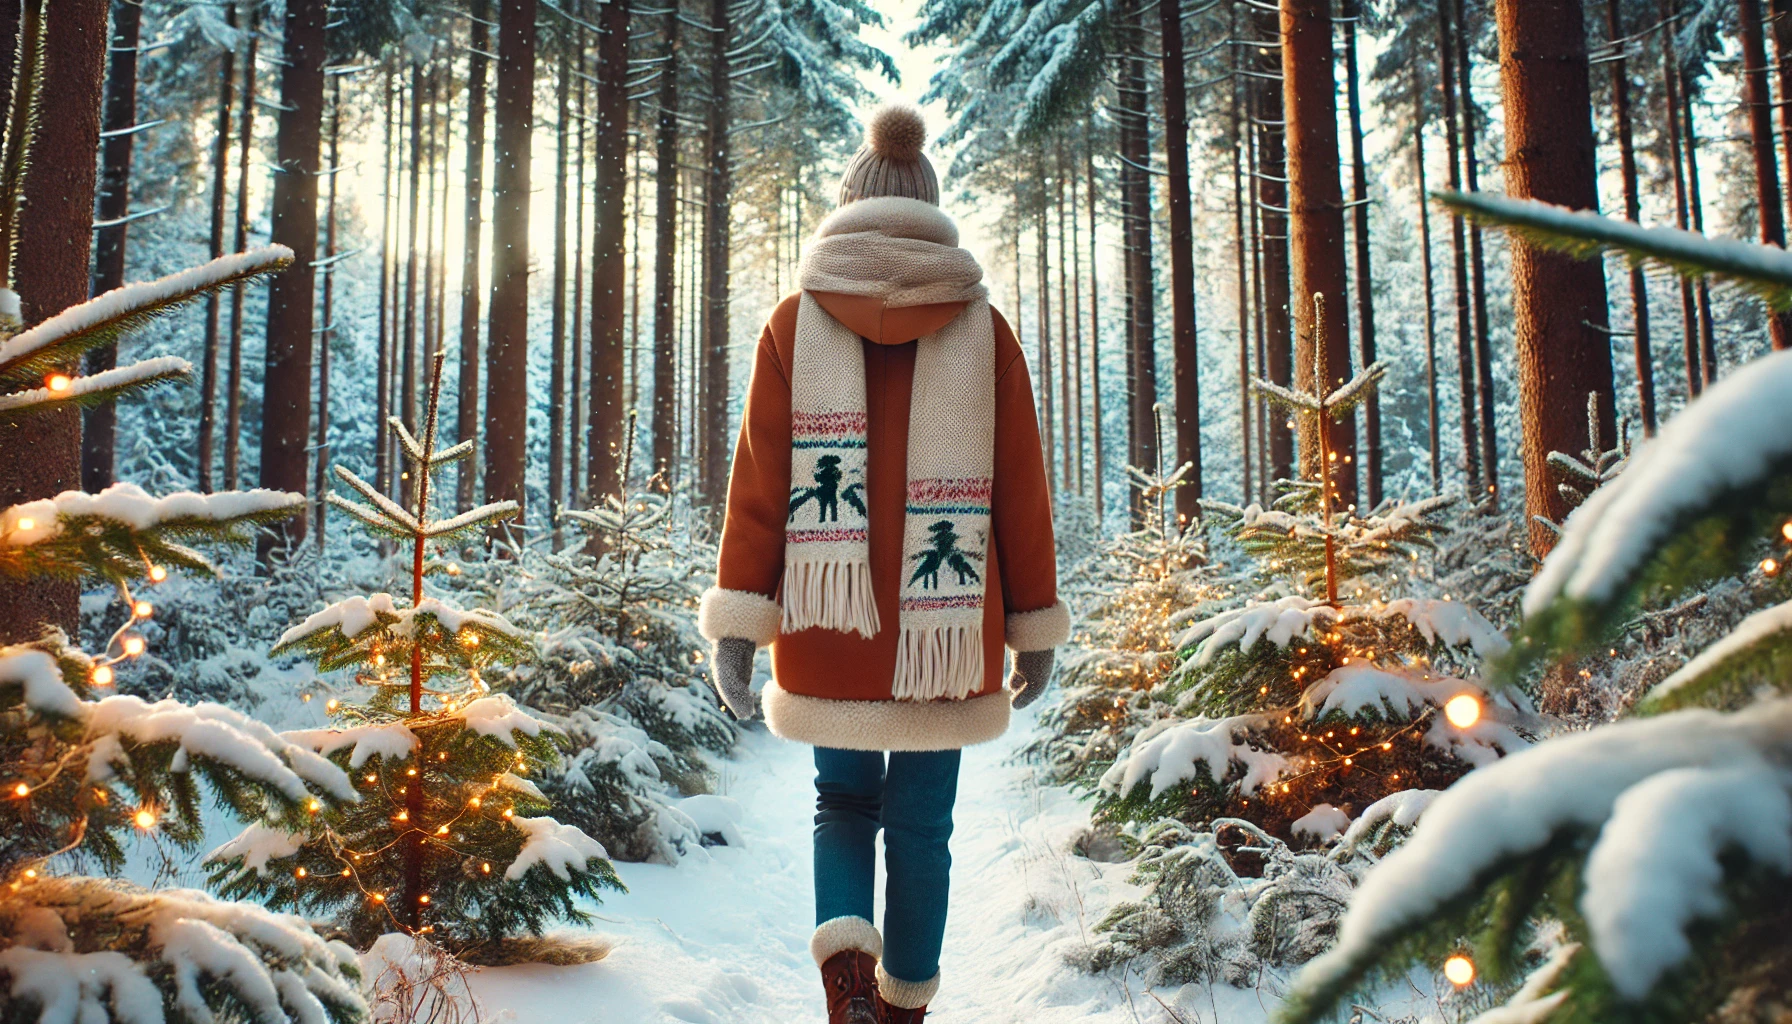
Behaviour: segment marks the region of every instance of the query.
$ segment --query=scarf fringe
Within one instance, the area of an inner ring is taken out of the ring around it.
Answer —
[[[970,623],[903,626],[898,643],[893,697],[898,700],[926,701],[940,698],[963,699],[982,686],[984,671],[984,653],[981,621]]]
[[[781,632],[788,633],[818,627],[840,631],[856,631],[869,640],[879,632],[879,618],[873,593],[869,560],[866,556],[847,560],[809,561],[786,561],[782,585],[783,611]]]

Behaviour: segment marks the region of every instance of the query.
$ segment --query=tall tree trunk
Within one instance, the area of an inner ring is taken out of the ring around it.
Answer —
[[[1093,491],[1097,534],[1101,533],[1104,515],[1104,453],[1102,392],[1101,387],[1098,219],[1096,167],[1093,160],[1094,126],[1092,120],[1087,123],[1084,152],[1090,273],[1090,330],[1089,363],[1092,423],[1093,473]]]
[[[1244,176],[1245,124],[1241,94],[1245,88],[1236,43],[1233,48],[1234,62],[1230,93],[1230,115],[1236,272],[1238,345],[1237,363],[1241,461],[1240,505],[1249,504],[1253,498],[1253,472],[1251,361],[1251,313],[1245,206]],[[1233,7],[1228,35],[1237,38],[1237,15]]]
[[[597,76],[591,298],[591,341],[587,492],[594,504],[608,495],[627,496],[618,479],[625,433],[625,326],[639,333],[638,287],[634,289],[635,312],[625,325],[625,279],[629,269],[625,234],[627,213],[628,98],[627,89],[631,0],[610,0],[598,15]],[[640,210],[636,211],[635,249],[638,268]]]
[[[1352,200],[1355,285],[1361,367],[1367,368],[1377,361],[1377,349],[1373,302],[1373,282],[1370,241],[1369,188],[1365,157],[1357,47],[1357,26],[1361,12],[1360,0],[1343,0],[1343,31],[1353,176]],[[1379,392],[1372,392],[1364,405],[1363,503],[1367,510],[1379,506],[1383,498],[1382,475],[1383,451]]]
[[[1481,454],[1477,438],[1478,424],[1471,300],[1469,281],[1466,227],[1462,216],[1451,214],[1451,229],[1461,430],[1465,490],[1473,492],[1483,488]],[[1461,167],[1461,136],[1456,103],[1455,42],[1448,0],[1438,0],[1440,83],[1446,132],[1449,189],[1456,191],[1463,189]]]
[[[1582,411],[1590,393],[1600,396],[1599,448],[1614,447],[1613,380],[1608,339],[1600,329],[1608,322],[1603,264],[1551,252],[1514,237],[1511,248],[1514,283],[1514,314],[1528,514],[1560,522],[1570,509],[1558,491],[1546,461],[1551,451],[1575,451],[1587,441]],[[1580,0],[1496,0],[1507,134],[1506,179],[1508,194],[1583,210],[1597,209],[1596,167],[1584,15]],[[1533,551],[1541,557],[1552,546],[1555,534],[1532,519],[1530,534]]]
[[[512,500],[524,506],[528,393],[527,303],[528,299],[531,135],[533,131],[536,0],[500,0],[499,11],[494,147],[493,269],[489,316],[484,431],[486,461],[484,477],[487,501]]]
[[[320,551],[325,550],[328,477],[331,450],[329,438],[331,390],[331,343],[335,335],[334,312],[334,287],[337,228],[337,203],[340,168],[341,75],[330,77],[329,166],[329,183],[326,204],[323,260],[325,264],[322,299],[322,326],[318,332],[319,355],[313,496],[315,501],[315,540]]]
[[[221,53],[219,95],[211,168],[209,256],[214,259],[223,255],[228,189],[227,181],[231,118],[233,103],[236,51],[232,48]],[[197,486],[202,493],[211,493],[215,440],[219,337],[221,317],[221,297],[215,292],[206,297],[201,378],[201,402],[197,443]],[[234,29],[237,23],[236,4],[229,4],[225,10],[226,24]]]
[[[1191,466],[1184,485],[1174,493],[1178,523],[1185,525],[1199,518],[1202,481],[1199,386],[1199,355],[1196,316],[1191,191],[1188,152],[1188,119],[1180,3],[1159,3],[1160,27],[1163,39],[1162,73],[1165,128],[1164,143],[1168,168],[1169,245],[1171,260],[1171,294],[1176,460]]]
[[[15,65],[23,10],[22,6],[23,0],[0,0],[0,110],[10,110],[16,69]]]
[[[1680,114],[1679,73],[1672,31],[1662,34],[1662,72],[1666,128],[1675,199],[1675,225],[1682,231],[1690,229],[1687,181],[1682,146],[1683,126]],[[1689,399],[1699,396],[1703,385],[1699,341],[1699,318],[1693,282],[1683,276],[1680,280],[1683,344],[1683,354]],[[1668,0],[1662,0],[1661,15],[1664,20],[1672,15]]]
[[[14,279],[25,324],[35,324],[88,298],[96,156],[101,118],[101,85],[107,42],[107,0],[58,0],[44,12],[45,49],[39,125],[31,151],[19,222],[18,251],[30,255],[15,264]],[[0,507],[51,496],[80,486],[81,416],[71,409],[9,421],[0,427]],[[72,636],[79,635],[79,586],[71,581],[0,579],[0,644],[35,640],[46,626],[60,626]]]
[[[1782,206],[1780,174],[1774,147],[1772,116],[1773,101],[1769,85],[1760,0],[1738,0],[1738,17],[1743,63],[1742,71],[1757,185],[1757,213],[1762,243],[1785,248],[1785,211]],[[1768,314],[1769,333],[1773,349],[1778,350],[1792,346],[1792,311]]]
[[[487,104],[487,70],[490,48],[490,0],[472,0],[467,81],[467,97],[464,235],[460,299],[459,365],[456,434],[458,442],[470,439],[477,435],[480,385],[481,257]],[[479,459],[462,459],[457,470],[457,507],[473,506]]]
[[[108,225],[96,231],[92,294],[99,295],[124,285],[131,178],[136,123],[138,50],[142,16],[141,0],[113,0],[111,41],[105,89],[102,131],[108,134],[101,145],[101,167],[96,219]],[[83,432],[82,489],[95,493],[113,482],[117,417],[116,404],[107,402],[85,411]],[[116,343],[90,351],[86,357],[87,373],[98,374],[117,366]]]
[[[670,489],[677,456],[678,379],[677,366],[679,348],[676,327],[677,226],[679,221],[678,168],[679,143],[678,94],[680,12],[678,0],[671,0],[662,34],[666,53],[659,67],[658,112],[655,173],[656,189],[654,292],[654,391],[652,417],[652,473],[659,489]]]
[[[391,411],[394,346],[398,335],[395,310],[397,263],[392,247],[395,209],[393,194],[396,178],[396,127],[395,70],[389,63],[384,72],[383,116],[384,120],[381,207],[381,278],[379,286],[380,316],[377,339],[376,412],[373,442],[376,471],[376,487],[383,494],[391,493],[390,456],[391,452],[386,424]]]
[[[1704,234],[1703,217],[1702,189],[1698,166],[1698,136],[1688,81],[1683,70],[1679,76],[1682,119],[1684,126],[1685,152],[1692,230],[1697,233]],[[1708,386],[1715,382],[1717,371],[1715,347],[1715,330],[1708,281],[1699,280],[1696,291],[1699,317],[1701,367],[1704,384]]]
[[[294,250],[294,264],[269,283],[259,479],[262,487],[298,492],[307,490],[315,285],[318,226],[318,179],[321,143],[328,0],[287,0],[276,165],[272,202],[271,240]],[[306,523],[302,517],[284,521],[257,544],[260,560],[265,566],[277,548],[292,549],[304,538]]]
[[[1486,509],[1497,509],[1499,498],[1497,442],[1483,235],[1480,224],[1472,224],[1469,229],[1474,325],[1474,352],[1479,418],[1480,461],[1484,473],[1482,500]],[[1451,0],[1454,6],[1456,26],[1456,68],[1463,133],[1463,155],[1466,185],[1470,192],[1479,191],[1478,170],[1480,132],[1476,118],[1477,110],[1471,90],[1471,27],[1468,20],[1464,0]]]
[[[260,7],[251,7],[246,22],[249,41],[244,61],[242,99],[238,135],[237,196],[233,241],[233,251],[241,252],[247,248],[251,210],[250,175],[252,163],[258,78],[257,69],[260,35]],[[231,319],[226,361],[226,414],[223,462],[223,483],[226,490],[237,489],[240,468],[241,416],[243,389],[242,362],[246,290],[243,284],[232,287],[230,312]]]
[[[1292,344],[1288,174],[1282,90],[1278,86],[1282,71],[1280,50],[1260,46],[1255,84],[1258,156],[1258,231],[1263,292],[1259,305],[1263,318],[1263,352],[1258,364],[1268,380],[1286,387],[1294,384]],[[1266,492],[1271,481],[1295,476],[1294,432],[1290,429],[1289,417],[1270,412],[1260,417],[1270,428],[1266,450],[1270,461],[1263,479]],[[1257,25],[1260,40],[1280,37],[1279,14],[1259,9]]]
[[[1638,174],[1632,131],[1628,65],[1624,55],[1624,34],[1619,0],[1606,0],[1608,37],[1620,49],[1610,62],[1615,123],[1624,192],[1626,218],[1634,223],[1640,222],[1640,201],[1638,191]],[[1647,285],[1641,264],[1630,269],[1630,290],[1633,315],[1635,372],[1637,376],[1638,398],[1645,437],[1652,437],[1656,429],[1656,415]]]
[[[572,46],[566,36],[567,27],[562,25],[557,50],[555,149],[553,264],[551,290],[548,481],[547,498],[553,549],[557,551],[563,546],[559,515],[564,498],[567,469],[565,462],[566,416],[566,350],[568,330],[567,291],[569,267],[568,234],[568,169],[569,161]]]
[[[1423,280],[1425,354],[1427,391],[1427,425],[1429,464],[1432,492],[1438,495],[1442,490],[1439,409],[1437,375],[1434,274],[1426,173],[1424,135],[1427,119],[1419,77],[1415,73],[1413,99],[1415,111],[1414,130],[1414,164],[1420,233],[1420,243]]]
[[[419,280],[419,237],[424,218],[422,214],[424,147],[423,70],[420,61],[411,63],[409,102],[410,110],[408,188],[406,219],[406,257],[403,296],[403,330],[398,381],[400,389],[398,416],[414,437],[421,436],[418,422],[419,412],[418,365],[420,360],[418,292],[427,286]],[[398,487],[400,504],[409,507],[412,482],[401,470]]]
[[[1322,396],[1351,378],[1350,322],[1344,306],[1348,285],[1342,191],[1340,179],[1330,0],[1281,0],[1281,26],[1284,104],[1287,139],[1295,343],[1295,388]],[[1322,460],[1330,460],[1334,500],[1340,507],[1356,503],[1355,416],[1351,414],[1328,432],[1330,451],[1322,450],[1318,420],[1305,416],[1299,421],[1302,476],[1318,479]],[[1316,322],[1313,295],[1324,294],[1330,303],[1323,331]],[[1323,353],[1313,346],[1322,332]],[[1321,366],[1324,379],[1314,379]]]
[[[1155,276],[1152,254],[1152,199],[1148,171],[1150,160],[1147,75],[1143,13],[1135,0],[1126,0],[1125,19],[1129,44],[1121,88],[1121,124],[1122,190],[1127,200],[1124,226],[1130,290],[1130,341],[1133,370],[1130,417],[1135,437],[1134,464],[1148,473],[1160,470],[1156,423]],[[1145,509],[1136,486],[1133,495],[1135,522],[1143,526]]]
[[[1087,495],[1085,466],[1086,454],[1083,329],[1082,320],[1082,251],[1080,223],[1077,210],[1076,177],[1071,164],[1065,162],[1061,143],[1059,149],[1062,184],[1069,182],[1068,199],[1060,194],[1060,240],[1063,245],[1063,224],[1067,219],[1070,235],[1071,292],[1069,311],[1069,325],[1073,340],[1073,350],[1066,365],[1073,371],[1075,430],[1074,440],[1075,488],[1079,496]]]
[[[569,337],[568,467],[568,502],[574,507],[584,507],[584,475],[587,465],[584,455],[585,428],[588,420],[586,409],[585,280],[586,239],[585,224],[589,112],[588,95],[591,72],[586,55],[590,45],[585,29],[580,25],[574,29],[577,79],[574,97],[574,117],[578,125],[573,173],[572,282]],[[582,21],[585,14],[584,0],[580,0],[575,10]]]
[[[731,195],[732,65],[729,54],[733,39],[730,11],[734,0],[711,0],[709,19],[711,37],[709,107],[705,151],[707,155],[702,282],[704,296],[701,338],[705,392],[702,405],[700,492],[707,498],[718,523],[726,494],[730,450],[726,437],[729,418],[729,365],[728,360],[731,239]]]
[[[1069,290],[1073,273],[1070,269],[1071,260],[1066,250],[1068,239],[1065,216],[1064,193],[1065,169],[1061,139],[1055,143],[1055,167],[1053,175],[1053,207],[1057,223],[1057,261],[1059,266],[1057,304],[1058,320],[1056,365],[1058,369],[1058,410],[1063,489],[1068,492],[1075,487],[1072,460],[1074,454],[1071,379],[1080,368],[1072,359],[1070,348],[1070,324],[1077,316],[1069,307]]]

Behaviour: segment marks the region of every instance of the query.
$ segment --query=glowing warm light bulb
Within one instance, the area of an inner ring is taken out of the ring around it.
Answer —
[[[133,823],[140,829],[147,831],[152,829],[157,825],[158,817],[152,808],[144,807],[135,812],[132,819]]]
[[[132,609],[133,613],[137,618],[144,619],[152,617],[154,610],[153,605],[148,601],[139,601],[134,604]]]
[[[114,673],[111,667],[104,665],[98,665],[93,668],[90,678],[92,683],[97,686],[110,686],[114,680]]]
[[[507,808],[503,811],[502,816],[507,819],[513,817],[514,812],[512,808]]]
[[[72,378],[65,374],[57,373],[46,377],[46,385],[50,391],[55,392],[67,391],[72,386]]]
[[[423,894],[419,896],[419,903],[424,904],[428,904],[430,901],[430,896],[427,894]]]
[[[1459,694],[1448,701],[1444,707],[1444,714],[1449,723],[1459,729],[1469,729],[1478,722],[1481,716],[1482,710],[1480,701],[1471,694]]]
[[[481,804],[481,799],[476,796],[469,800],[469,807],[478,808]]]
[[[340,705],[339,699],[332,698],[326,702],[326,710],[330,712],[336,711]]]
[[[123,642],[123,649],[126,655],[132,657],[141,655],[146,648],[146,642],[141,636],[127,636]]]
[[[1780,567],[1778,562],[1772,558],[1767,558],[1762,561],[1759,566],[1761,571],[1764,575],[1771,576],[1776,574]]]
[[[1473,963],[1467,956],[1457,955],[1446,959],[1444,966],[1444,973],[1447,980],[1459,988],[1469,985],[1475,980],[1476,971]]]
[[[17,528],[24,531],[29,531],[34,529],[36,525],[35,520],[30,517],[20,517],[17,521]]]
[[[401,822],[408,821],[408,811],[404,810],[400,810],[396,816],[396,820]]]
[[[491,865],[488,863],[482,863],[481,868],[483,874],[491,874]]]
[[[20,782],[14,787],[13,792],[16,797],[22,798],[28,796],[31,791],[30,786],[24,782]]]
[[[370,773],[364,777],[367,783],[371,784],[377,781],[377,775]]]
[[[28,879],[35,879],[39,873],[34,869],[27,869],[24,873],[24,877]]]
[[[167,572],[165,568],[159,565],[152,565],[148,571],[148,578],[153,582],[163,582],[167,577]]]
[[[444,824],[438,827],[436,831],[436,835],[444,835],[448,834],[449,830],[448,826]]]
[[[459,638],[460,642],[464,647],[471,648],[478,647],[481,641],[478,634],[469,629],[461,631]]]
[[[410,768],[406,771],[407,776],[416,776],[417,772],[414,767]]]
[[[372,901],[376,903],[382,903],[386,900],[384,894],[378,893],[371,894]]]
[[[308,873],[306,867],[300,866],[295,871],[295,877],[302,879],[306,877]]]
[[[307,802],[307,808],[308,812],[314,814],[318,813],[321,808],[320,802],[315,798],[310,798]]]

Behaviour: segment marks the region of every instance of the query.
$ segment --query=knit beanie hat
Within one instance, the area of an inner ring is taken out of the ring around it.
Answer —
[[[875,110],[869,121],[865,142],[848,162],[841,184],[839,202],[843,206],[860,199],[876,197],[905,197],[939,205],[939,186],[935,171],[922,150],[927,138],[922,114],[912,106],[887,104]]]

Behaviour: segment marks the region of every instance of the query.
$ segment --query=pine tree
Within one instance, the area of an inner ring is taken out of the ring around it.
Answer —
[[[0,970],[8,1021],[88,1020],[210,1022],[219,1014],[244,1013],[263,1020],[326,1020],[341,1024],[365,1017],[353,950],[323,940],[301,919],[188,891],[152,891],[111,879],[62,873],[70,855],[111,874],[123,868],[129,832],[155,833],[181,851],[192,851],[204,839],[200,800],[206,792],[237,818],[297,827],[356,795],[344,772],[243,713],[221,706],[108,694],[117,666],[146,652],[141,624],[155,614],[153,602],[133,584],[166,580],[170,568],[211,569],[193,541],[246,543],[249,530],[304,511],[304,496],[275,491],[180,493],[154,499],[133,484],[117,483],[96,494],[72,491],[0,508],[0,575],[17,587],[96,579],[114,586],[129,613],[98,656],[79,651],[56,627],[0,650]],[[145,360],[84,377],[63,369],[191,300],[281,269],[293,261],[290,250],[270,246],[152,282],[119,288],[16,333],[16,323],[0,328],[0,422],[71,412],[190,375],[191,366],[173,357]]]
[[[1723,1006],[1777,1013],[1792,960],[1786,929],[1785,875],[1792,869],[1792,788],[1780,766],[1792,739],[1785,658],[1792,649],[1792,605],[1769,603],[1651,688],[1623,720],[1551,739],[1463,781],[1432,804],[1407,843],[1365,878],[1335,947],[1302,972],[1281,1017],[1288,1022],[1314,1021],[1377,969],[1453,956],[1459,985],[1476,976],[1510,987],[1531,970],[1507,1017],[1567,1024],[1703,1019]],[[1725,577],[1747,576],[1765,602],[1785,602],[1788,576],[1782,570],[1792,530],[1792,421],[1782,397],[1792,384],[1792,355],[1780,350],[1741,368],[1700,396],[1578,507],[1526,594],[1524,631],[1497,667],[1500,682],[1517,683],[1545,665],[1619,643],[1652,610],[1699,598]],[[1654,262],[1750,285],[1775,311],[1792,307],[1792,265],[1779,250],[1655,229],[1522,200],[1468,195],[1449,201],[1486,221],[1513,227],[1532,245],[1583,256],[1613,248],[1638,263]],[[1537,921],[1561,921],[1562,928],[1535,929]]]
[[[425,590],[425,578],[450,566],[430,557],[430,549],[519,513],[516,502],[500,501],[437,519],[430,501],[434,474],[475,452],[472,438],[437,452],[435,438],[444,351],[435,354],[420,442],[395,417],[390,424],[412,477],[415,506],[404,508],[339,464],[336,477],[367,503],[333,492],[328,500],[368,532],[410,546],[411,588],[408,604],[385,593],[351,597],[323,609],[287,631],[273,652],[305,654],[324,672],[352,669],[373,694],[365,703],[334,703],[338,727],[290,734],[353,776],[359,801],[338,815],[321,815],[295,829],[256,825],[210,854],[214,883],[232,895],[253,895],[276,906],[332,911],[346,932],[364,944],[389,929],[430,936],[459,956],[473,955],[522,931],[538,936],[550,919],[587,920],[574,901],[620,885],[600,843],[544,814],[548,800],[527,776],[544,773],[556,762],[559,732],[490,687],[481,673],[528,656],[529,638],[499,614],[462,608]]]

